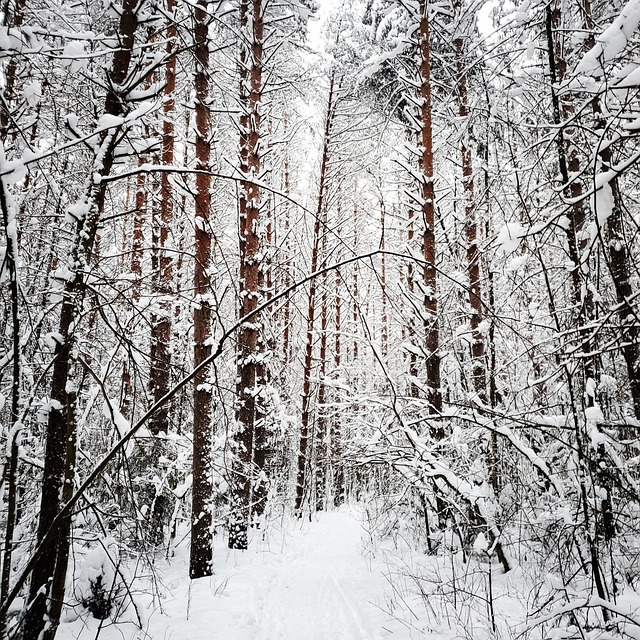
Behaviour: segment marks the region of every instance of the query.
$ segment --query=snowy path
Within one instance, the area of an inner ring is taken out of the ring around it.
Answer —
[[[157,611],[149,619],[148,635],[154,639],[223,640],[376,640],[380,638],[408,638],[395,620],[390,620],[385,611],[386,594],[392,589],[380,570],[370,569],[362,551],[362,528],[356,515],[345,512],[322,513],[318,522],[297,524],[293,531],[284,533],[279,547],[237,552],[219,549],[215,560],[216,576],[193,583],[189,596],[187,583],[182,579],[177,583],[167,585],[175,598],[163,604],[164,615]]]

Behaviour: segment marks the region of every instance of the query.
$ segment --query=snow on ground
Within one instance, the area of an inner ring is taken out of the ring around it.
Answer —
[[[232,640],[290,640],[306,638],[310,640],[347,640],[384,638],[385,617],[379,607],[388,583],[378,571],[371,572],[360,552],[362,530],[359,522],[346,512],[324,513],[316,523],[307,522],[288,532],[283,532],[279,547],[267,541],[255,544],[258,549],[242,552],[219,549],[216,561],[216,575],[210,579],[199,580],[192,586],[190,607],[186,607],[186,584],[181,585],[175,599],[164,606],[169,620],[152,620],[150,632],[154,637],[199,639],[211,637],[211,630],[216,629],[216,637]]]
[[[476,543],[470,557],[463,553],[449,529],[445,533],[436,554],[427,553],[423,540],[416,538],[411,523],[371,502],[315,515],[312,522],[282,517],[255,533],[248,552],[227,550],[224,537],[216,540],[214,577],[192,581],[188,579],[188,546],[185,539],[177,545],[175,556],[168,560],[159,554],[152,569],[122,565],[121,572],[138,576],[131,583],[129,596],[123,586],[119,590],[120,602],[128,605],[116,620],[97,621],[80,605],[66,610],[65,621],[59,629],[58,640],[280,640],[533,640],[579,637],[569,618],[547,613],[552,610],[560,612],[592,591],[586,576],[584,588],[569,594],[560,576],[553,573],[553,562],[519,565],[516,559],[526,553],[526,548],[510,544],[506,550],[514,556],[511,570],[505,575],[494,557],[490,562],[483,545]],[[634,621],[640,617],[640,599],[631,589],[617,597],[620,611]],[[602,628],[598,606],[585,610],[585,628],[595,623],[593,639]],[[626,632],[640,640],[640,628],[632,624]],[[74,591],[77,602],[83,575],[81,570]],[[87,564],[91,551],[77,562]]]
[[[394,585],[385,577],[386,564],[365,550],[366,537],[358,511],[352,509],[319,514],[315,522],[290,520],[277,529],[272,523],[263,539],[254,540],[248,552],[231,551],[220,545],[216,550],[214,577],[190,582],[187,577],[187,549],[179,547],[175,558],[164,567],[158,567],[161,598],[136,597],[146,628],[142,631],[131,624],[104,624],[84,616],[61,627],[59,637],[65,640],[99,637],[103,640],[127,638],[165,640],[361,640],[430,638],[429,634],[402,620],[402,612],[395,603]]]

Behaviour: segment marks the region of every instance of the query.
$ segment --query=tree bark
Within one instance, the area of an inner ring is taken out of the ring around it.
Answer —
[[[548,56],[551,79],[551,92],[554,124],[558,127],[557,143],[558,155],[558,163],[565,193],[571,203],[567,210],[570,223],[566,231],[569,258],[572,263],[571,274],[571,292],[572,302],[578,309],[577,320],[581,342],[580,348],[584,355],[581,359],[584,381],[595,378],[594,359],[588,355],[592,352],[591,333],[587,326],[594,314],[594,304],[592,291],[589,285],[589,263],[584,255],[588,245],[588,235],[585,231],[587,212],[587,207],[580,178],[581,169],[577,142],[573,139],[577,129],[570,124],[575,112],[572,98],[569,93],[564,94],[562,100],[558,94],[558,84],[562,83],[566,77],[567,63],[564,56],[561,30],[562,10],[558,0],[553,0],[546,8],[546,29]],[[593,397],[587,395],[586,400],[589,405],[593,405]]]
[[[310,461],[308,456],[309,442],[309,429],[311,406],[311,382],[313,363],[313,349],[317,286],[316,277],[310,281],[307,308],[307,322],[305,352],[303,370],[303,387],[300,435],[297,465],[295,511],[297,517],[302,517],[302,513]],[[323,147],[319,180],[318,197],[315,216],[311,265],[311,273],[316,273],[318,266],[321,237],[321,221],[325,205],[329,151],[335,107],[334,89],[335,83],[335,71],[332,71],[330,79],[327,111],[325,117]]]
[[[233,508],[229,528],[229,548],[246,549],[248,544],[247,533],[251,517],[252,465],[254,458],[254,439],[264,447],[265,410],[264,405],[264,382],[260,365],[265,353],[261,315],[254,315],[262,294],[260,219],[261,191],[255,180],[259,178],[261,169],[260,144],[264,23],[262,0],[243,0],[240,6],[241,37],[247,40],[240,43],[240,167],[244,178],[240,185],[239,219],[240,263],[239,275],[240,301],[239,316],[247,319],[238,331],[237,350],[236,418],[237,430],[235,438],[237,447],[232,480]]]
[[[4,536],[4,545],[2,559],[2,571],[0,579],[0,600],[4,600],[9,592],[13,546],[13,539],[17,517],[17,483],[19,442],[21,427],[19,421],[21,368],[19,288],[17,263],[18,265],[18,239],[15,212],[3,178],[0,178],[0,206],[6,239],[5,261],[9,279],[12,331],[12,366],[10,424],[6,435],[8,444],[5,476],[7,483],[7,511]],[[6,636],[6,615],[1,615],[0,620],[0,639]],[[5,163],[4,147],[0,139],[0,165]]]
[[[331,479],[333,502],[334,506],[338,507],[343,503],[345,490],[344,483],[344,463],[342,459],[342,444],[343,436],[340,408],[335,408],[332,413],[330,430],[331,462]],[[342,362],[342,347],[341,343],[342,319],[342,300],[341,289],[343,281],[340,269],[335,268],[335,297],[334,301],[335,315],[334,363],[336,372],[339,373]],[[341,219],[341,196],[339,193],[338,208],[338,218]],[[338,227],[337,236],[342,238],[342,229]]]
[[[358,321],[359,317],[358,304],[359,289],[358,284],[358,271],[359,269],[358,262],[354,262],[353,271],[352,299],[353,303],[352,310],[353,334],[354,336],[352,350],[352,359],[354,363],[358,360],[359,350],[359,343],[357,333]],[[357,241],[357,232],[358,210],[357,204],[354,204],[353,214],[354,230],[354,234],[356,234],[356,243]]]
[[[158,228],[155,230],[157,262],[154,285],[157,298],[155,306],[156,312],[151,321],[151,351],[152,357],[149,378],[150,390],[155,403],[168,392],[170,383],[171,355],[170,347],[172,315],[173,265],[172,253],[168,250],[169,234],[173,219],[173,192],[169,172],[163,170],[160,177],[160,212]],[[172,166],[174,159],[174,133],[176,69],[175,43],[177,36],[177,29],[173,20],[169,18],[167,34],[165,78],[162,130],[161,165]],[[169,432],[169,405],[165,406],[155,414],[149,425],[149,431],[154,435]],[[166,9],[168,16],[172,16],[176,7],[176,0],[166,0]]]
[[[195,8],[194,53],[196,64],[195,82],[196,160],[198,172],[196,176],[194,292],[196,299],[193,312],[194,332],[194,368],[198,368],[211,354],[211,317],[212,309],[210,300],[211,286],[209,271],[211,256],[211,233],[210,229],[211,189],[211,120],[209,105],[209,40],[208,33],[210,0],[199,0]],[[194,379],[193,468],[191,538],[189,576],[193,579],[213,575],[212,523],[212,440],[213,436],[212,417],[213,401],[212,390],[209,380],[209,370],[205,367],[198,371]]]
[[[19,55],[13,55],[10,59],[5,74],[5,80],[3,92],[3,99],[0,105],[0,140],[5,142],[11,126],[11,114],[9,110],[11,103],[14,98],[14,89],[15,83],[18,73]],[[12,13],[5,11],[5,25],[11,29],[21,29],[24,19],[24,14],[26,6],[26,0],[15,0]]]
[[[58,329],[61,340],[56,344],[50,391],[51,404],[48,417],[40,514],[36,536],[37,544],[41,543],[62,507],[64,481],[74,462],[70,457],[71,452],[75,453],[75,381],[70,378],[76,358],[75,354],[77,323],[81,313],[86,286],[85,270],[91,262],[98,224],[104,205],[106,183],[102,179],[109,175],[114,162],[120,127],[101,133],[93,169],[84,199],[86,213],[80,215],[77,222],[75,239],[68,263],[73,275],[65,284]],[[52,603],[64,599],[64,592],[54,591],[50,582],[56,575],[66,575],[71,519],[67,517],[52,537],[32,573],[23,631],[24,640],[37,640],[44,631],[47,638],[54,638],[59,622],[59,616],[52,615]],[[125,111],[125,83],[131,60],[135,33],[138,24],[136,12],[137,0],[123,0],[119,27],[120,47],[114,52],[112,67],[108,75],[108,91],[105,101],[104,113],[120,117]]]
[[[415,321],[413,315],[410,316],[408,330],[410,343],[412,347],[409,351],[409,364],[408,368],[409,378],[409,397],[414,398],[419,398],[419,389],[416,383],[418,375],[417,356],[415,349],[416,335]],[[408,294],[412,299],[411,303],[413,304],[413,298],[415,291],[415,272],[413,260],[409,260],[407,266],[407,284]],[[413,207],[409,207],[408,214],[407,245],[411,249],[413,245],[415,234],[414,220],[415,214]]]
[[[473,390],[484,405],[487,401],[486,387],[487,383],[485,353],[485,336],[481,327],[484,315],[483,310],[480,270],[480,254],[478,248],[478,229],[475,212],[476,206],[474,192],[474,176],[471,149],[466,139],[471,130],[467,86],[467,76],[465,60],[466,54],[464,39],[459,33],[454,39],[454,45],[456,65],[458,105],[461,127],[464,131],[461,141],[461,160],[465,215],[466,263],[469,282],[470,324],[472,339],[471,349]],[[453,4],[456,14],[460,16],[460,0],[455,0]]]
[[[442,399],[440,369],[438,310],[437,289],[435,214],[434,164],[433,143],[431,85],[430,40],[430,29],[428,13],[428,0],[419,0],[420,21],[418,33],[420,54],[420,87],[421,145],[422,149],[421,164],[422,179],[421,190],[422,213],[424,226],[423,237],[423,257],[425,262],[423,272],[426,348],[426,373],[428,409],[431,414],[438,415],[442,412]],[[433,437],[439,441],[444,435],[440,426],[433,430]]]
[[[620,191],[618,177],[614,174],[608,185],[611,190],[613,206],[604,235],[604,251],[608,256],[606,262],[613,281],[618,307],[618,315],[623,330],[620,338],[622,355],[624,359],[635,419],[640,420],[640,347],[637,316],[632,304],[634,294],[631,277],[632,269],[630,265],[629,244],[625,234],[622,213],[622,195]],[[594,32],[595,25],[592,15],[591,3],[587,0],[583,0],[582,12],[586,22],[585,27],[589,35],[586,41],[586,48],[592,48],[596,43]],[[592,110],[596,120],[595,127],[596,134],[601,134],[607,130],[607,124],[603,111],[600,97],[596,95],[591,102]],[[602,147],[597,150],[602,165],[600,169],[604,172],[612,169],[613,155],[611,146],[605,138]]]
[[[285,374],[292,357],[291,324],[291,296],[288,294],[284,302],[283,319],[283,337],[282,342],[283,364],[281,379],[283,386],[286,382],[286,374]],[[289,236],[290,222],[290,211],[289,200],[285,199],[284,204],[284,243],[283,247],[285,256],[287,256],[287,262],[284,266],[284,280],[283,285],[285,290],[288,290],[291,285],[291,272],[292,264],[290,256],[291,254],[291,248]],[[284,192],[287,199],[290,191],[290,176],[289,157],[287,152],[285,152],[283,182]],[[286,132],[287,117],[284,118]]]
[[[328,304],[328,274],[325,270],[321,277],[322,290],[320,314],[320,338],[318,394],[316,404],[315,436],[314,440],[315,444],[316,500],[316,512],[324,509],[326,504],[327,458],[327,415],[326,411],[327,391],[325,380],[327,369],[327,350],[329,313]],[[327,211],[325,206],[322,225],[321,260],[321,269],[325,268],[327,264],[327,232],[328,220]]]
[[[386,214],[384,201],[381,196],[380,203],[380,215],[381,233],[379,246],[381,251],[380,262],[380,277],[381,299],[381,355],[386,358],[388,352],[389,326],[387,308],[386,273],[386,257],[385,253],[386,231]]]

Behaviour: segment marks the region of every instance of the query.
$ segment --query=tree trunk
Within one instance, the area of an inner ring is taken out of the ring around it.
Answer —
[[[469,115],[467,85],[467,75],[465,63],[465,49],[464,38],[458,34],[454,40],[460,124],[463,131],[461,143],[461,160],[465,215],[466,255],[466,264],[469,281],[470,325],[472,337],[471,351],[473,388],[483,405],[487,402],[486,384],[485,337],[481,326],[484,318],[480,273],[480,254],[478,248],[478,230],[475,213],[474,178],[471,150],[465,137],[471,130]],[[460,0],[454,0],[454,10],[460,16]]]
[[[199,0],[195,8],[194,55],[196,62],[195,84],[196,162],[195,241],[194,292],[196,299],[193,312],[194,332],[194,367],[201,365],[211,354],[211,284],[209,274],[211,255],[211,234],[210,227],[211,193],[210,159],[211,155],[211,119],[209,105],[209,40],[208,36],[209,16],[209,0]],[[203,368],[194,377],[193,469],[191,539],[189,574],[192,579],[213,575],[212,525],[212,440],[213,436],[212,419],[213,400],[208,368]]]
[[[281,380],[283,387],[286,382],[286,372],[290,363],[292,355],[291,336],[291,295],[287,295],[284,303],[283,318],[283,336],[282,343],[283,365]],[[287,256],[287,261],[284,266],[284,279],[283,286],[286,291],[291,285],[291,269],[292,267],[289,235],[290,223],[290,208],[288,199],[284,200],[284,236],[285,238],[283,248],[284,255]],[[286,154],[284,164],[284,193],[288,198],[290,191],[290,173],[288,156]]]
[[[325,508],[326,500],[326,484],[327,476],[326,471],[328,463],[327,454],[327,416],[326,412],[327,392],[325,381],[327,371],[328,309],[328,274],[325,270],[321,277],[322,289],[320,319],[320,339],[318,395],[316,404],[315,447],[316,497],[316,510],[320,511]],[[322,227],[323,227],[321,249],[322,269],[327,266],[327,236],[328,220],[327,211],[325,205]]]
[[[422,149],[421,164],[422,179],[421,192],[422,212],[424,228],[423,237],[423,257],[425,262],[423,272],[426,348],[426,376],[428,409],[431,414],[437,415],[442,412],[442,398],[440,372],[439,336],[436,257],[434,168],[432,122],[430,46],[430,31],[427,0],[419,0],[420,20],[418,35],[420,52],[420,95],[422,99],[420,108],[421,122],[421,145]],[[441,426],[433,429],[432,436],[439,441],[444,435]]]
[[[171,351],[170,347],[172,315],[173,265],[172,253],[168,250],[169,233],[173,220],[173,192],[169,172],[163,170],[160,177],[160,214],[156,231],[156,244],[155,249],[157,260],[154,286],[157,298],[155,306],[156,311],[151,321],[151,351],[152,357],[149,378],[150,389],[154,402],[165,396],[169,389],[170,383]],[[170,166],[174,161],[174,133],[176,69],[176,57],[174,53],[177,31],[174,20],[169,19],[167,34],[165,78],[162,131],[161,165]],[[152,418],[149,425],[149,431],[154,435],[169,432],[169,405],[164,405]],[[166,11],[170,17],[175,12],[176,0],[166,0]]]
[[[50,392],[51,404],[48,417],[41,502],[36,541],[41,544],[62,506],[63,487],[68,471],[75,462],[68,457],[71,449],[75,455],[74,382],[70,377],[75,361],[76,334],[86,287],[85,271],[91,263],[98,224],[104,205],[106,183],[100,179],[109,175],[114,162],[120,127],[100,134],[98,149],[84,199],[86,213],[80,216],[77,223],[75,239],[68,263],[74,270],[74,275],[65,284],[58,328],[60,340],[56,345]],[[52,614],[52,603],[64,599],[64,592],[54,591],[50,582],[55,574],[66,575],[71,519],[67,518],[60,524],[56,535],[51,537],[32,573],[23,636],[24,640],[38,640],[46,625],[46,637],[53,638],[60,620]],[[104,114],[120,117],[124,112],[124,85],[131,59],[135,32],[138,24],[136,12],[137,0],[123,0],[119,31],[121,45],[115,52],[107,84],[110,88],[105,99]]]
[[[331,478],[333,501],[334,506],[338,507],[343,503],[345,490],[344,483],[344,463],[342,459],[342,435],[341,410],[337,408],[332,411],[330,434],[331,458],[331,466],[332,474]],[[339,375],[342,358],[341,334],[342,328],[342,298],[341,294],[342,280],[340,269],[335,269],[335,298],[334,302],[335,314],[334,366]],[[341,201],[338,200],[338,217],[341,218]],[[337,236],[342,238],[342,231],[340,226],[337,231]]]
[[[261,159],[259,151],[260,141],[264,25],[262,0],[242,0],[240,11],[241,38],[246,38],[240,44],[240,169],[245,178],[240,185],[239,218],[240,260],[239,278],[240,300],[239,317],[247,319],[238,331],[237,348],[236,418],[237,426],[236,441],[237,447],[232,480],[233,506],[229,529],[229,548],[247,549],[247,534],[251,516],[252,464],[254,457],[254,437],[264,446],[265,411],[264,406],[264,385],[260,363],[265,351],[261,316],[253,315],[262,294],[260,219],[261,191],[255,180],[260,177]]]
[[[309,469],[308,451],[309,447],[309,428],[311,404],[311,382],[313,359],[313,345],[317,284],[315,278],[310,281],[307,310],[307,325],[305,351],[303,370],[303,390],[300,435],[297,466],[295,512],[298,517],[302,517],[302,511]],[[329,147],[335,110],[334,88],[335,82],[335,71],[333,71],[330,78],[327,112],[325,118],[323,147],[319,181],[318,198],[315,215],[311,269],[311,273],[315,273],[318,268],[318,259],[320,251],[321,231],[321,220],[325,205],[327,177],[327,171],[329,160]]]
[[[567,67],[563,52],[563,41],[561,29],[562,12],[559,0],[553,0],[546,8],[546,29],[548,56],[551,81],[551,92],[554,124],[558,127],[557,139],[558,163],[565,193],[571,203],[567,210],[570,223],[566,230],[569,258],[573,265],[571,271],[571,289],[572,303],[578,308],[577,320],[581,342],[580,348],[584,355],[581,359],[584,381],[595,378],[594,365],[590,332],[587,326],[594,313],[593,293],[588,285],[589,273],[588,259],[585,255],[589,241],[588,235],[585,231],[587,207],[580,178],[581,169],[578,153],[578,144],[574,139],[576,128],[570,124],[575,112],[571,95],[566,93],[560,98],[557,88],[565,79]],[[592,406],[594,398],[588,394],[586,398],[588,404]]]
[[[0,206],[6,241],[5,261],[8,274],[11,312],[12,368],[10,416],[9,428],[7,434],[7,458],[5,462],[3,482],[0,486],[4,491],[4,480],[7,486],[7,511],[4,534],[2,558],[2,569],[0,577],[0,601],[4,601],[9,593],[13,552],[13,540],[17,518],[19,441],[21,429],[19,423],[21,364],[19,298],[18,265],[18,230],[12,201],[5,184],[4,179],[0,178]],[[4,144],[10,124],[9,106],[13,96],[13,91],[18,65],[18,56],[12,56],[5,74],[5,82],[0,109],[0,164],[4,165],[6,161]],[[5,24],[18,28],[22,26],[25,4],[24,0],[16,0],[10,21],[5,12]],[[6,613],[0,617],[0,638],[6,637]],[[32,140],[35,136],[36,123],[32,129]]]
[[[359,348],[359,344],[357,332],[359,315],[358,308],[358,298],[359,294],[358,281],[358,271],[359,269],[358,262],[355,262],[353,268],[352,302],[353,302],[352,310],[353,334],[352,359],[354,363],[358,360]],[[354,230],[354,234],[356,234],[355,245],[357,242],[357,232],[358,210],[357,204],[354,204],[353,214]]]
[[[18,66],[21,55],[13,55],[10,59],[4,77],[3,99],[0,104],[0,140],[6,141],[8,132],[11,127],[11,118],[10,107],[11,103],[14,98],[14,89],[15,83],[18,73]],[[9,13],[3,6],[4,21],[9,33],[13,29],[17,30],[21,28],[24,20],[24,14],[26,6],[26,0],[15,0],[12,13]],[[8,6],[8,1],[4,6]]]
[[[4,545],[2,559],[2,571],[0,579],[0,600],[4,601],[9,591],[10,583],[13,546],[13,537],[16,523],[17,493],[17,480],[20,428],[19,419],[21,368],[19,289],[18,276],[18,239],[14,208],[3,178],[0,178],[0,206],[6,239],[5,259],[9,282],[12,327],[11,331],[12,347],[12,368],[10,422],[6,436],[8,445],[7,450],[8,454],[5,464],[5,476],[7,484],[7,511],[4,536]],[[6,637],[6,614],[0,617],[0,638]],[[4,148],[0,140],[0,166],[5,164]]]
[[[620,338],[622,354],[625,364],[635,418],[640,420],[640,348],[637,316],[632,304],[635,295],[632,287],[630,257],[628,252],[629,242],[625,235],[622,214],[623,205],[617,177],[613,171],[613,176],[608,185],[611,190],[613,205],[605,233],[606,241],[604,248],[605,257],[608,251],[607,265],[613,281],[618,305],[618,315],[623,329]],[[607,129],[607,124],[599,95],[592,99],[592,109],[596,119],[595,130],[603,146],[597,150],[602,165],[600,170],[604,172],[611,170],[613,161],[612,148],[604,134]],[[593,32],[595,26],[592,16],[591,3],[587,0],[583,0],[582,12],[586,22],[585,28],[590,35],[585,42],[587,50],[597,44]]]
[[[408,330],[409,336],[409,341],[412,347],[409,351],[409,364],[408,368],[409,378],[409,397],[414,398],[419,398],[419,389],[416,383],[418,376],[417,355],[415,350],[417,346],[415,343],[417,337],[413,313],[410,317]],[[415,272],[413,260],[409,260],[407,266],[407,284],[408,294],[411,298],[411,304],[413,304],[413,297],[415,290]],[[407,242],[409,248],[412,249],[415,233],[414,223],[415,213],[412,206],[408,211],[408,219]]]
[[[386,257],[385,252],[386,218],[385,203],[381,197],[380,204],[380,215],[381,233],[379,246],[381,251],[380,262],[380,273],[381,305],[382,309],[381,318],[381,353],[383,357],[387,357],[388,347],[388,324],[386,280]]]
[[[134,277],[133,286],[133,302],[139,302],[141,293],[142,279],[142,266],[144,239],[144,226],[147,210],[146,183],[146,172],[140,171],[136,178],[135,208],[134,212],[130,268]],[[138,160],[138,166],[140,167],[149,161],[146,156],[141,155]]]

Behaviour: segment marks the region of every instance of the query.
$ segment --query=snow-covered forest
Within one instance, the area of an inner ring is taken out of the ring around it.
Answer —
[[[0,7],[0,483],[0,637],[27,640],[209,638],[232,640],[640,639],[640,0],[3,0]]]

